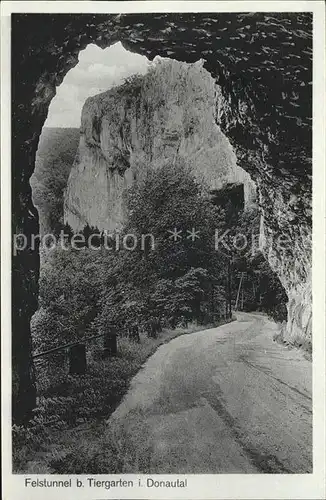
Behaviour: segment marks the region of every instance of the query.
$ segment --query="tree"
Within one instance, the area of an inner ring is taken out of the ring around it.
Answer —
[[[33,319],[33,333],[34,343],[36,347],[47,346],[54,347],[58,344],[77,340],[88,329],[99,312],[102,294],[110,289],[110,261],[103,255],[88,249],[72,250],[74,249],[64,250],[57,248],[49,253],[41,269],[40,284],[39,309]]]
[[[131,187],[127,194],[128,221],[122,233],[135,235],[139,244],[144,236],[150,243],[142,248],[138,245],[134,252],[125,252],[120,260],[120,276],[123,282],[129,281],[134,287],[143,291],[144,297],[150,295],[149,301],[159,314],[165,315],[162,309],[167,311],[172,309],[176,313],[183,308],[192,309],[194,317],[201,314],[197,302],[203,299],[202,291],[218,278],[222,283],[225,272],[224,259],[216,255],[214,244],[215,226],[219,224],[222,216],[220,209],[212,205],[207,189],[198,183],[186,166],[179,163],[166,165],[156,169],[148,170],[143,180]],[[206,284],[199,294],[184,305],[191,282],[195,288],[195,277],[197,287]]]

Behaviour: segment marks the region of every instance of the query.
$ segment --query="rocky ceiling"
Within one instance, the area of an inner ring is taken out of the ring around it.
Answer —
[[[88,15],[44,14],[16,14],[12,16],[12,188],[13,233],[38,234],[38,215],[32,204],[29,179],[33,171],[38,140],[50,102],[67,72],[78,63],[78,53],[92,42],[104,48],[120,40],[127,49],[152,58],[158,55],[192,63],[201,58],[206,60],[205,66],[219,84],[218,119],[220,126],[233,145],[240,163],[257,182],[266,228],[277,233],[286,232],[293,241],[301,227],[310,230],[311,218],[312,40],[312,13],[269,13],[215,14],[200,14]],[[37,306],[39,258],[37,249],[17,253],[13,265],[13,342],[14,390],[13,409],[15,420],[23,420],[35,403],[35,389],[30,360],[30,341],[29,320]],[[290,262],[299,256],[292,252],[280,277],[289,295],[295,295],[294,310],[303,296],[302,285],[306,293],[308,277],[304,266],[309,266],[310,258],[306,253],[298,270],[299,282],[294,284]],[[269,247],[276,256],[275,269],[279,272],[281,257],[274,251],[272,238]]]

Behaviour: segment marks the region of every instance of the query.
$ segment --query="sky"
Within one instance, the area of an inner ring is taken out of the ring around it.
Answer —
[[[62,83],[57,89],[57,93],[50,104],[48,116],[44,126],[49,127],[80,127],[81,113],[82,107],[86,99],[90,96],[95,95],[123,82],[125,78],[137,73],[142,74],[146,73],[150,61],[145,57],[125,50],[120,42],[119,42],[105,49],[103,49],[93,44],[88,45],[85,50],[79,52],[79,61],[77,65],[67,73]]]

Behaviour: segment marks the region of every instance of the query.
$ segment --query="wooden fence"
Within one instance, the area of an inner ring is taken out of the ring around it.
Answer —
[[[33,360],[37,360],[56,352],[64,350],[68,352],[69,366],[69,374],[80,375],[85,374],[87,368],[86,351],[86,343],[92,340],[104,337],[103,348],[104,357],[115,356],[117,353],[117,333],[115,325],[108,325],[108,329],[105,333],[89,337],[86,337],[80,340],[55,347],[39,353],[37,353],[32,356]]]

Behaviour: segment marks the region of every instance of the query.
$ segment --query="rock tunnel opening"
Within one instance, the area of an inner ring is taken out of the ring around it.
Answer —
[[[218,190],[211,190],[212,203],[218,206],[226,207],[229,200],[234,207],[237,212],[244,210],[245,206],[245,202],[244,185],[241,183],[227,183],[222,189]]]
[[[217,122],[230,141],[242,166],[255,180],[258,190],[259,203],[262,209],[266,245],[265,252],[273,268],[278,274],[290,300],[291,308],[287,331],[290,339],[302,335],[311,338],[311,253],[309,243],[311,228],[311,108],[312,16],[308,13],[275,13],[272,18],[263,13],[254,14],[180,15],[161,14],[133,16],[98,15],[95,24],[93,15],[71,16],[35,16],[13,15],[12,83],[14,91],[13,108],[12,150],[13,174],[13,232],[30,235],[38,233],[38,215],[32,203],[29,179],[33,171],[38,139],[52,99],[65,74],[78,63],[78,53],[91,42],[104,48],[120,40],[127,49],[146,56],[151,60],[158,55],[193,64],[204,56],[206,68],[218,84]],[[36,309],[38,289],[38,248],[28,252],[18,252],[13,264],[13,333],[14,399],[18,406],[13,406],[14,418],[24,419],[34,405],[30,355],[29,319]],[[275,237],[283,234],[289,235],[289,242],[282,253],[276,246]],[[296,244],[301,228],[309,235],[305,244]],[[281,52],[275,46],[275,30],[282,33]],[[236,35],[231,41],[224,33],[229,22]],[[144,19],[151,15],[152,28],[148,29]],[[40,21],[44,27],[52,22],[51,30],[39,29]],[[196,41],[199,35],[200,43],[195,45],[189,41],[193,36]],[[295,106],[298,100],[302,103],[299,112]],[[301,58],[301,65],[297,66],[297,53]],[[256,58],[252,67],[251,54]],[[237,57],[240,45],[243,53]],[[265,64],[267,50],[269,63]],[[257,35],[253,42],[253,29]]]

